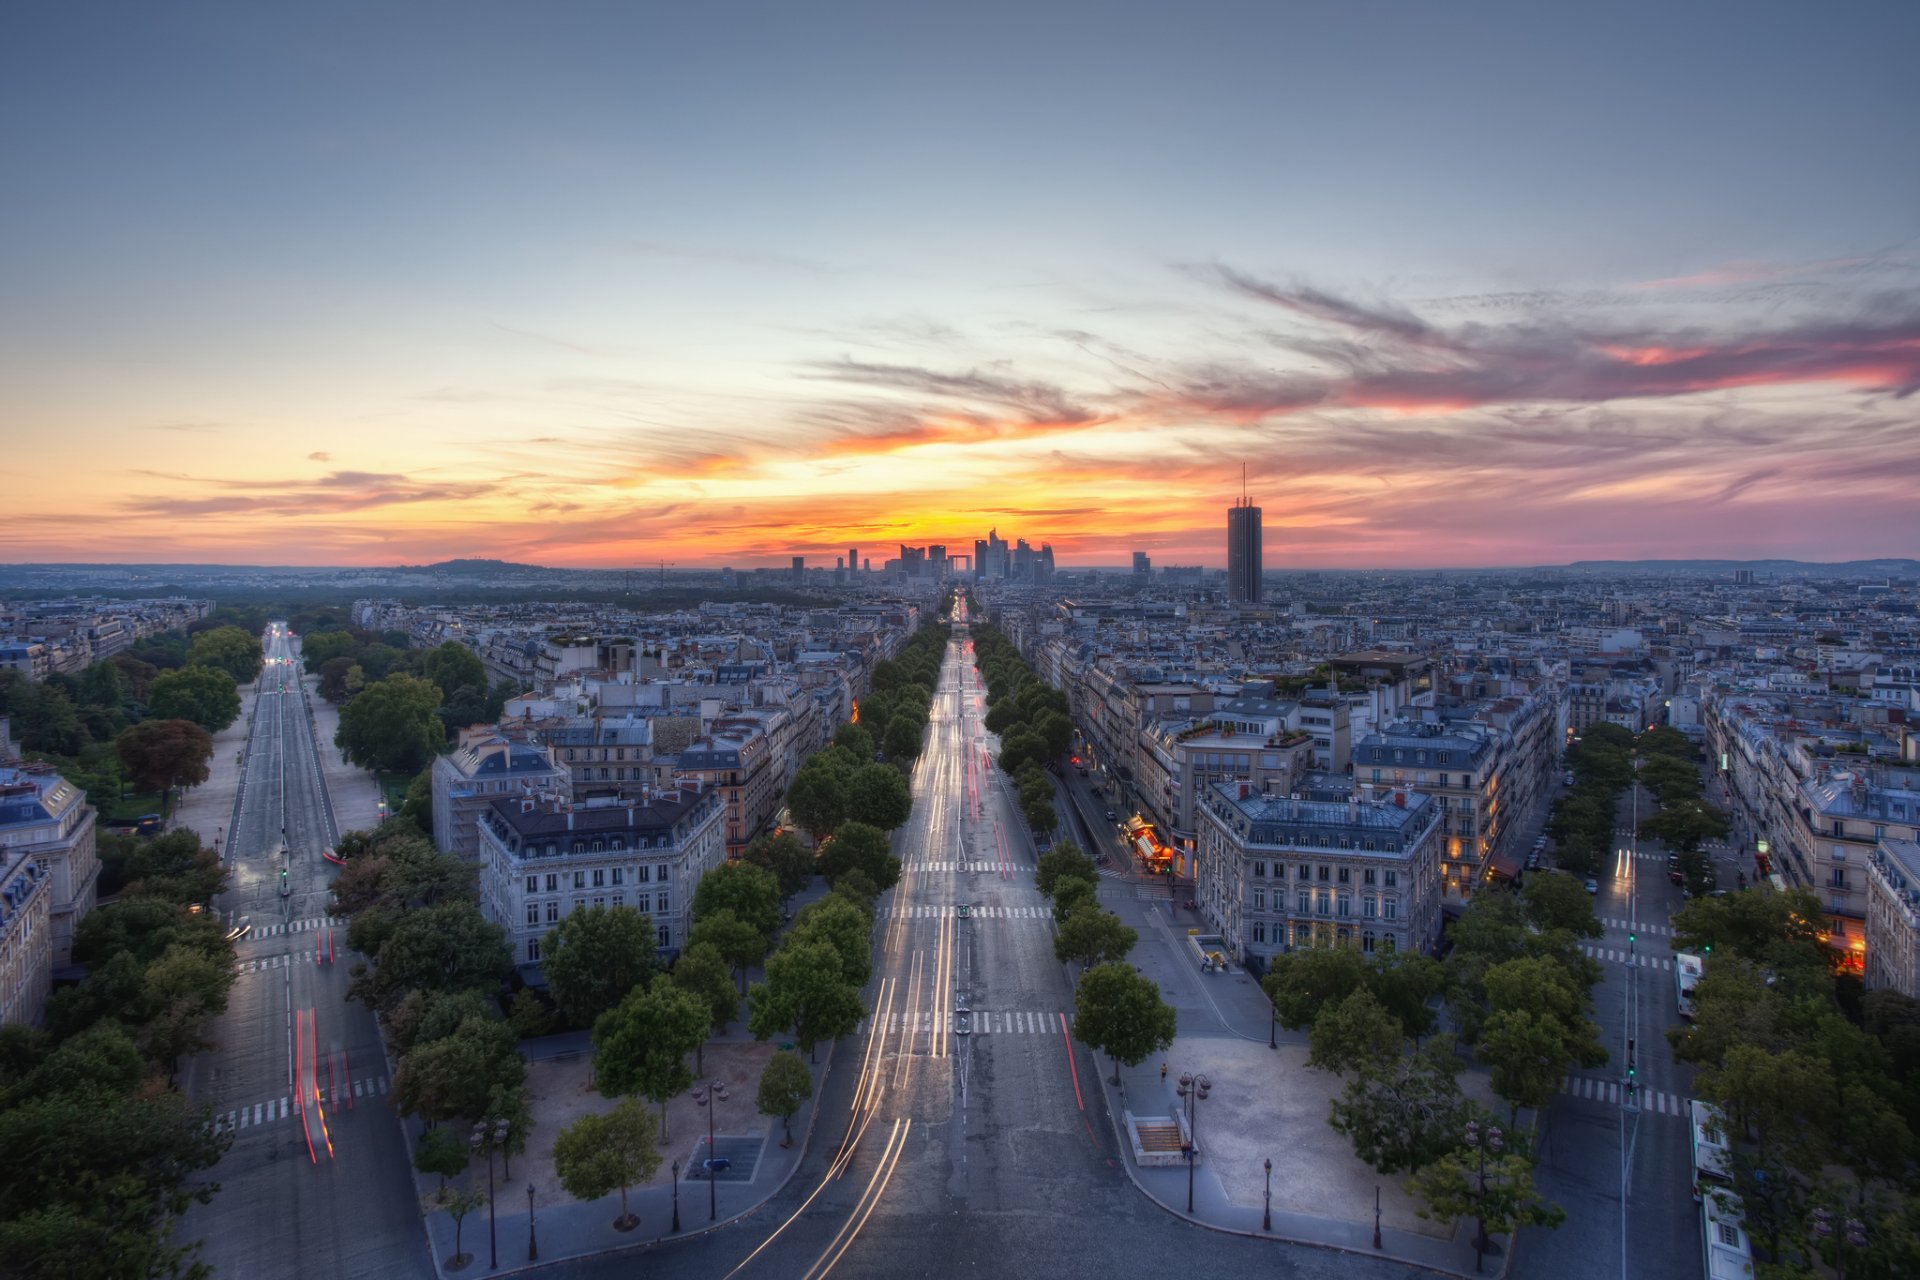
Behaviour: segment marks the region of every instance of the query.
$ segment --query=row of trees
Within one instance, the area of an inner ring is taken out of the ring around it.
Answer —
[[[510,1121],[509,1153],[524,1149],[529,1115],[518,1037],[544,1029],[545,1010],[529,992],[521,992],[507,1018],[498,1006],[501,984],[513,971],[504,931],[480,914],[472,869],[454,855],[438,852],[425,837],[397,825],[374,833],[350,832],[337,849],[345,864],[334,880],[331,913],[349,918],[347,944],[366,960],[355,962],[348,994],[375,1012],[399,1055],[393,1086],[394,1105],[404,1114],[420,1116],[430,1127],[449,1121],[502,1116]]]
[[[1176,1012],[1162,997],[1158,987],[1125,960],[1138,939],[1137,932],[1097,904],[1098,873],[1094,863],[1074,844],[1062,842],[1043,853],[1036,866],[1036,882],[1042,894],[1050,899],[1059,925],[1055,940],[1055,955],[1062,963],[1079,962],[1083,968],[1075,989],[1074,1037],[1115,1059],[1115,1085],[1121,1065],[1132,1066],[1170,1047],[1178,1030]]]
[[[1588,875],[1602,868],[1614,843],[1619,795],[1633,780],[1633,735],[1627,730],[1611,723],[1599,723],[1589,726],[1581,738],[1566,749],[1567,768],[1576,776],[1574,790],[1554,801],[1545,830],[1556,842],[1556,859],[1561,868]]]
[[[172,1224],[194,1203],[207,1203],[219,1187],[196,1177],[216,1164],[231,1140],[213,1130],[210,1108],[192,1102],[171,1083],[181,1057],[204,1048],[208,1020],[224,1009],[234,974],[233,953],[219,918],[196,907],[224,886],[224,871],[192,830],[182,829],[148,842],[110,835],[101,837],[102,887],[120,896],[79,921],[73,958],[89,970],[83,982],[54,994],[43,1028],[0,1026],[0,1247],[7,1274],[107,1277],[195,1273],[197,1247],[175,1241]]]
[[[1650,790],[1659,807],[1655,813],[1641,819],[1638,832],[1641,838],[1660,840],[1675,849],[1688,893],[1698,897],[1710,893],[1717,885],[1710,859],[1701,848],[1702,840],[1726,837],[1728,825],[1726,812],[1704,800],[1695,745],[1683,734],[1665,725],[1645,732],[1636,740],[1639,782]]]
[[[1843,1261],[1847,1276],[1892,1278],[1920,1274],[1920,1200],[1913,1174],[1920,1146],[1920,1003],[1892,991],[1861,992],[1859,978],[1837,971],[1817,895],[1803,888],[1780,893],[1763,886],[1691,901],[1675,914],[1673,946],[1703,955],[1705,970],[1694,992],[1695,1020],[1667,1033],[1676,1059],[1696,1066],[1695,1093],[1723,1109],[1733,1144],[1731,1175],[1762,1274],[1808,1277]],[[1864,1243],[1849,1243],[1838,1223],[1854,1219]],[[1820,1231],[1822,1213],[1829,1215],[1829,1236]]]
[[[937,686],[948,634],[945,627],[931,623],[915,631],[895,658],[879,661],[870,675],[868,696],[859,702],[857,721],[869,734],[876,750],[905,771],[920,754],[933,691]]]
[[[1016,778],[1064,755],[1073,741],[1067,696],[1036,675],[1001,631],[985,623],[972,630],[976,665],[986,686],[986,729],[1000,735],[999,766]],[[1050,787],[1045,802],[1049,811],[1054,806]],[[1039,816],[1036,805],[1028,820]],[[1043,830],[1052,830],[1050,819]]]

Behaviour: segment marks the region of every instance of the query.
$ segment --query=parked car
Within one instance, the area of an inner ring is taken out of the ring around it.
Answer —
[[[1592,878],[1587,878],[1584,883],[1585,891],[1591,895],[1598,895],[1599,888],[1596,880]]]
[[[1109,821],[1117,821],[1117,811],[1111,808],[1105,809],[1105,818]]]

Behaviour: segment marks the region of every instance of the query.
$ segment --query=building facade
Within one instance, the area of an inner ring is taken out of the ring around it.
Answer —
[[[702,876],[724,860],[723,801],[711,792],[686,789],[653,796],[644,804],[595,803],[585,806],[507,798],[492,800],[478,827],[481,865],[479,886],[483,913],[505,929],[516,962],[524,972],[538,971],[545,934],[570,912],[590,906],[633,909],[651,916],[659,950],[670,954],[686,946],[693,890]]]
[[[1367,803],[1297,800],[1235,783],[1209,786],[1202,807],[1196,904],[1230,949],[1252,968],[1263,968],[1276,955],[1305,947],[1352,946],[1368,953],[1404,950],[1431,952],[1439,945],[1441,927],[1439,863],[1441,821],[1437,802],[1416,792],[1396,791]]]
[[[1867,990],[1890,990],[1920,1000],[1920,843],[1907,839],[1882,839],[1865,869],[1868,890],[1866,907],[1864,984]]]
[[[37,1024],[51,988],[52,940],[50,921],[51,886],[49,878],[32,857],[0,846],[0,1024]]]
[[[434,761],[432,773],[433,839],[438,850],[456,854],[471,864],[479,859],[479,821],[496,799],[546,796],[563,800],[570,798],[568,771],[555,763],[548,751],[493,735],[468,743]]]
[[[1230,602],[1241,604],[1259,604],[1262,597],[1263,556],[1262,537],[1262,509],[1244,501],[1228,510],[1227,592]]]
[[[52,966],[56,971],[70,964],[74,931],[79,919],[91,911],[97,902],[98,870],[96,812],[79,789],[39,762],[0,768],[0,861],[24,856],[33,860],[49,880],[49,922]]]

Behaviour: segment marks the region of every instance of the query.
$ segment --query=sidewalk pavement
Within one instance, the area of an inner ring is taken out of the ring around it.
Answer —
[[[1121,1070],[1115,1087],[1112,1060],[1102,1060],[1099,1074],[1129,1176],[1143,1193],[1170,1212],[1209,1228],[1388,1258],[1443,1274],[1473,1275],[1472,1223],[1436,1224],[1419,1218],[1397,1175],[1381,1176],[1355,1156],[1348,1141],[1327,1125],[1328,1106],[1344,1085],[1336,1076],[1306,1068],[1306,1035],[1273,1027],[1269,1002],[1252,976],[1236,966],[1224,972],[1202,973],[1188,931],[1212,932],[1198,912],[1166,897],[1164,886],[1139,875],[1102,879],[1100,901],[1141,933],[1131,959],[1177,1010],[1180,1031],[1167,1054]],[[1182,1073],[1207,1075],[1210,1097],[1195,1104],[1199,1157],[1190,1173],[1184,1161],[1167,1168],[1141,1165],[1125,1119],[1185,1126],[1176,1082]],[[1468,1072],[1461,1079],[1467,1095],[1494,1105],[1484,1073]],[[1505,1238],[1495,1238],[1499,1250],[1487,1274],[1503,1273],[1509,1257]],[[1379,1207],[1380,1248],[1374,1247],[1376,1193]],[[1262,1225],[1271,1188],[1271,1231]],[[1271,1180],[1263,1163],[1273,1161]]]
[[[304,699],[311,712],[316,752],[331,801],[337,836],[356,830],[371,830],[380,823],[380,789],[374,775],[347,762],[334,742],[339,720],[338,709],[320,697],[318,676],[302,675]]]
[[[218,847],[223,858],[230,856],[224,838],[230,827],[243,776],[243,764],[252,716],[256,705],[258,681],[240,689],[241,712],[233,723],[213,736],[214,749],[208,764],[209,776],[206,782],[183,792],[170,818],[169,829],[193,827],[206,847]]]
[[[728,1079],[730,1097],[719,1113],[714,1149],[734,1160],[734,1168],[713,1183],[688,1176],[708,1156],[707,1133],[683,1121],[674,1123],[672,1140],[661,1145],[661,1167],[651,1183],[628,1190],[628,1204],[640,1226],[624,1234],[611,1225],[621,1210],[618,1190],[596,1201],[534,1202],[533,1223],[539,1258],[530,1259],[527,1165],[516,1179],[495,1181],[499,1267],[490,1267],[487,1210],[470,1215],[462,1226],[461,1247],[475,1259],[455,1272],[446,1265],[454,1255],[455,1230],[451,1217],[442,1211],[424,1215],[430,1251],[441,1280],[521,1272],[558,1261],[638,1249],[723,1228],[756,1211],[790,1182],[808,1148],[833,1056],[831,1045],[822,1047],[819,1063],[813,1066],[814,1094],[794,1116],[792,1146],[782,1148],[782,1122],[756,1111],[757,1080]],[[531,1061],[551,1061],[591,1051],[588,1032],[574,1032],[527,1043],[523,1049]],[[752,1037],[739,1027],[711,1039],[707,1050],[710,1075],[715,1046],[753,1043]],[[415,1119],[402,1120],[410,1153],[425,1127]],[[435,1176],[415,1174],[416,1192],[423,1201],[437,1183]],[[486,1170],[476,1161],[468,1176],[484,1187]],[[536,1141],[551,1147],[552,1133],[536,1133]],[[670,1173],[674,1159],[681,1165],[677,1188]],[[677,1192],[679,1232],[673,1230]],[[751,1160],[751,1171],[743,1177],[741,1166]]]

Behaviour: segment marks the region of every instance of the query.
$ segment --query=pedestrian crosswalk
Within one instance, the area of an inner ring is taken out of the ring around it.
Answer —
[[[335,923],[329,917],[321,916],[298,920],[256,926],[252,931],[252,935],[258,937],[275,936],[295,932],[309,931],[327,926]]]
[[[294,964],[313,964],[317,958],[313,951],[302,950],[295,953],[238,961],[235,966],[236,973],[243,974],[288,967]]]
[[[1604,962],[1625,964],[1629,962],[1629,952],[1623,948],[1608,948],[1582,944],[1581,951],[1590,957]],[[1631,958],[1638,967],[1659,970],[1670,971],[1673,966],[1672,957],[1640,952]]]
[[[968,918],[1009,919],[1052,919],[1052,909],[1046,906],[1016,907],[982,906],[969,906]],[[958,906],[909,905],[884,907],[878,910],[878,919],[905,918],[915,919],[952,918],[960,915]]]
[[[1673,930],[1670,925],[1654,924],[1644,922],[1634,923],[1623,917],[1604,917],[1601,922],[1610,928],[1634,932],[1641,936],[1660,937],[1673,937]]]
[[[995,1034],[1059,1035],[1062,1031],[1063,1015],[1057,1012],[1025,1011],[990,1011],[974,1010],[969,1013],[972,1034],[977,1036]],[[924,1010],[914,1014],[907,1014],[896,1011],[887,1016],[885,1031],[889,1034],[908,1032],[926,1032],[932,1030],[935,1014]],[[957,1015],[942,1014],[940,1019],[951,1028]]]
[[[1620,1081],[1573,1075],[1569,1075],[1564,1079],[1560,1093],[1585,1100],[1617,1105],[1621,1102],[1623,1087]],[[1635,1091],[1636,1102],[1643,1112],[1679,1118],[1687,1115],[1687,1099],[1683,1096],[1652,1089],[1640,1088]]]
[[[216,1132],[229,1132],[261,1127],[287,1120],[297,1114],[288,1095],[230,1109],[215,1116],[214,1124]],[[353,1080],[352,1095],[355,1099],[382,1096],[389,1092],[389,1080],[384,1075]]]
[[[1015,865],[1010,863],[942,860],[916,862],[909,865],[931,872],[957,872],[990,873],[997,872]]]

